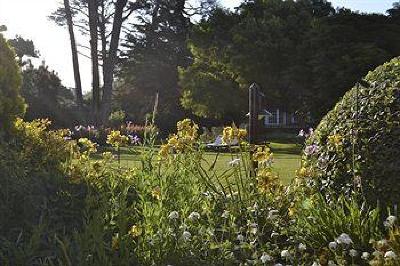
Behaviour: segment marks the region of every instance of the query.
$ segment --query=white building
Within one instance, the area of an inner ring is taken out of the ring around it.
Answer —
[[[296,115],[292,112],[288,112],[279,108],[267,108],[269,109],[265,110],[264,125],[267,128],[295,128],[299,127],[299,124],[297,120]]]

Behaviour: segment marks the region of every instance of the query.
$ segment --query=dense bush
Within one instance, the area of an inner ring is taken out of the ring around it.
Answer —
[[[304,153],[304,166],[299,175],[312,176],[317,188],[325,191],[332,189],[339,193],[349,193],[357,190],[362,191],[368,203],[397,204],[400,200],[400,166],[399,162],[400,152],[400,58],[396,58],[371,72],[366,76],[365,80],[348,92],[332,111],[322,120],[317,129],[308,140]]]
[[[40,120],[29,123],[24,122],[18,118],[13,127],[12,134],[8,138],[8,142],[0,141],[0,213],[0,260],[2,265],[20,265],[33,263],[30,251],[37,255],[43,252],[48,254],[54,251],[54,243],[50,241],[57,233],[74,232],[81,222],[84,191],[81,186],[71,184],[66,178],[67,164],[71,159],[72,146],[64,140],[64,131],[48,131],[49,122],[45,120]]]
[[[12,124],[16,117],[22,115],[24,112],[25,107],[24,102],[19,93],[21,83],[21,79],[19,71],[18,66],[15,60],[15,54],[10,48],[5,40],[0,33],[0,129],[9,130]]]

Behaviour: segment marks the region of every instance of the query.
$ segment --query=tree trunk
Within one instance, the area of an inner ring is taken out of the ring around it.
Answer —
[[[94,121],[97,126],[100,121],[100,84],[99,70],[98,47],[98,5],[97,0],[89,0],[88,2],[89,20],[90,40],[90,44],[92,67],[92,91],[93,97],[92,108]]]
[[[99,25],[99,32],[101,43],[101,58],[103,65],[104,66],[104,62],[106,57],[107,57],[107,42],[106,29],[107,25],[106,16],[106,9],[104,1],[101,1],[100,4],[101,11]],[[102,66],[102,72],[104,78],[104,67],[103,67]]]
[[[69,0],[64,0],[64,4],[65,12],[70,39],[73,67],[74,75],[75,87],[76,103],[80,111],[83,109],[83,103],[82,88],[80,72],[78,55],[75,37],[73,25],[72,16]]]
[[[111,38],[108,55],[104,60],[103,64],[104,70],[104,79],[102,103],[102,122],[105,123],[106,122],[111,111],[111,105],[113,85],[115,67],[117,62],[117,55],[122,25],[124,19],[123,18],[124,9],[127,4],[127,0],[118,0],[115,4],[115,8],[114,17],[111,35]]]

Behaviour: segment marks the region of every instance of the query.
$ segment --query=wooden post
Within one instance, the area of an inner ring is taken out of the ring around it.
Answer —
[[[258,100],[258,96],[259,88],[257,84],[253,83],[249,88],[249,144],[253,145],[256,144],[257,139],[258,127],[257,129],[258,121],[258,115],[259,111],[258,104],[259,106]]]
[[[250,148],[249,150],[250,152],[250,158],[251,162],[250,166],[250,176],[255,176],[255,171],[256,167],[257,167],[252,159],[254,153],[256,149],[255,145],[257,141],[258,137],[258,118],[260,105],[259,92],[259,88],[257,84],[253,83],[249,88],[249,129],[248,136]]]

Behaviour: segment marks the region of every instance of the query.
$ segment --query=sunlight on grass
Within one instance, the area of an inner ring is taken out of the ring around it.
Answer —
[[[297,144],[289,143],[290,144],[284,143],[273,142],[269,144],[274,156],[274,161],[273,168],[276,174],[277,174],[284,184],[288,184],[295,176],[295,171],[300,168],[301,158],[300,154],[301,150],[301,145]],[[121,166],[125,168],[131,168],[135,167],[140,168],[141,165],[139,155],[134,153],[134,151],[129,151],[125,149],[122,149],[121,154]],[[228,167],[228,163],[232,160],[231,154],[225,153],[219,153],[215,166],[217,170],[223,171]],[[217,152],[207,152],[205,155],[205,159],[211,164],[213,163],[217,155]]]

